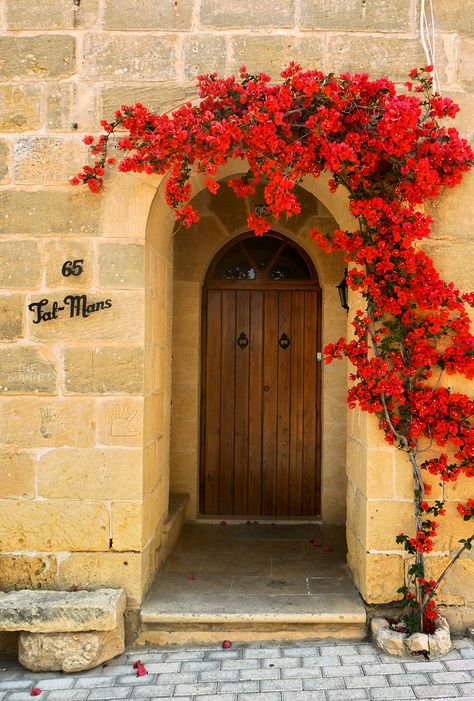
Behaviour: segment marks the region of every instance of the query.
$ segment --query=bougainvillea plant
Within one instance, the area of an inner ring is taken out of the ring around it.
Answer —
[[[120,108],[112,122],[103,121],[104,135],[84,138],[97,160],[72,179],[73,184],[83,183],[95,193],[101,190],[106,167],[115,161],[108,157],[108,141],[113,134],[123,155],[118,166],[119,171],[167,174],[166,199],[179,221],[189,227],[200,218],[191,203],[191,171],[203,173],[204,183],[212,194],[219,192],[218,168],[232,159],[242,159],[248,172],[225,183],[239,198],[253,195],[257,184],[262,183],[269,217],[249,215],[248,226],[259,236],[270,230],[273,221],[301,212],[296,187],[308,174],[315,178],[328,171],[331,192],[342,186],[348,191],[350,210],[357,223],[353,231],[310,232],[325,252],[342,252],[349,266],[347,283],[363,302],[354,314],[352,340],[341,338],[324,349],[326,363],[346,356],[352,365],[348,404],[375,415],[387,441],[406,453],[413,475],[415,531],[411,534],[400,533],[395,539],[412,557],[406,585],[399,590],[405,603],[404,629],[432,632],[437,616],[435,598],[439,585],[459,556],[473,545],[474,533],[459,541],[459,548],[438,580],[426,579],[425,554],[432,552],[440,518],[445,514],[444,489],[440,498],[430,499],[424,474],[435,475],[441,485],[474,475],[474,402],[464,394],[450,389],[445,377],[457,373],[471,379],[474,375],[474,339],[470,332],[467,305],[474,306],[474,294],[460,294],[453,284],[442,280],[428,255],[416,243],[429,236],[432,221],[422,204],[458,184],[473,162],[473,152],[456,130],[439,122],[454,117],[459,108],[450,99],[431,94],[431,66],[413,70],[401,91],[387,77],[372,80],[365,74],[326,75],[316,70],[304,71],[293,62],[281,75],[283,81],[274,85],[266,74],[250,75],[243,66],[239,78],[210,75],[198,77],[199,103],[183,105],[171,115],[156,115],[140,104]],[[459,515],[467,521],[474,517],[474,500],[458,504]]]

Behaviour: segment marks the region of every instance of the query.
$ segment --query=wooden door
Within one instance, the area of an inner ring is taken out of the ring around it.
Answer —
[[[210,285],[204,291],[202,432],[200,511],[204,515],[272,517],[314,517],[320,514],[319,431],[319,367],[316,362],[318,335],[319,288],[315,285],[270,284],[245,283],[241,289],[238,285]]]

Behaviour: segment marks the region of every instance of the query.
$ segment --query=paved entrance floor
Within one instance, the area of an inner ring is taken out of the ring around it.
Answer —
[[[378,653],[370,643],[344,643],[324,642],[277,645],[234,645],[225,651],[219,645],[131,650],[97,669],[78,674],[33,674],[21,668],[17,662],[0,663],[0,701],[30,701],[32,686],[40,688],[39,701],[118,701],[122,699],[157,701],[168,699],[176,701],[355,701],[362,699],[375,701],[417,699],[474,699],[474,640],[454,640],[454,649],[440,661],[399,661]],[[149,672],[144,677],[136,677],[133,665],[139,658]]]
[[[244,641],[245,625],[259,623],[279,624],[284,631],[284,624],[306,624],[317,625],[326,622],[360,626],[359,638],[365,637],[365,607],[355,588],[347,566],[344,528],[312,524],[278,525],[262,522],[235,524],[226,521],[224,525],[199,523],[186,525],[175,550],[156,579],[142,608],[142,622],[146,625],[173,623],[177,625],[187,623],[217,626],[221,623],[243,625],[240,640]],[[203,637],[199,642],[217,639]],[[186,644],[191,639],[178,640]],[[152,639],[153,643],[164,641]]]

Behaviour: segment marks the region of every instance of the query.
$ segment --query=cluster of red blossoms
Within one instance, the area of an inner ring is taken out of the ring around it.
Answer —
[[[238,197],[252,196],[258,183],[263,184],[268,217],[250,214],[247,225],[259,235],[267,233],[273,221],[300,213],[296,187],[306,175],[317,178],[324,170],[330,173],[330,190],[346,187],[357,226],[354,231],[312,232],[313,239],[327,252],[341,252],[349,267],[347,285],[365,299],[365,310],[358,310],[353,321],[354,337],[350,342],[343,338],[325,348],[326,362],[347,356],[353,366],[348,405],[376,414],[387,441],[407,451],[413,466],[422,448],[440,449],[439,456],[424,461],[419,467],[447,482],[474,475],[474,402],[462,393],[454,392],[440,383],[442,373],[474,377],[474,338],[470,331],[467,305],[474,303],[474,294],[461,295],[452,283],[446,283],[417,243],[429,236],[432,220],[420,205],[459,183],[474,161],[474,153],[454,128],[439,124],[439,120],[455,116],[459,108],[448,98],[432,94],[431,66],[413,70],[402,92],[387,78],[372,80],[365,74],[326,75],[318,70],[305,71],[293,63],[281,74],[283,81],[274,85],[266,74],[250,75],[243,66],[239,77],[200,76],[198,82],[199,104],[185,104],[169,116],[155,114],[140,104],[120,108],[112,122],[103,121],[104,135],[84,138],[97,160],[72,179],[73,184],[85,183],[94,193],[102,188],[105,168],[114,161],[107,157],[108,139],[120,129],[117,149],[125,153],[118,166],[119,171],[167,174],[166,200],[184,226],[190,226],[200,218],[191,201],[191,172],[203,172],[205,185],[213,195],[219,191],[218,168],[232,159],[240,159],[247,173],[226,183]],[[427,504],[423,482],[417,481],[417,536],[401,536],[409,554],[432,551],[435,522],[420,517],[427,513],[443,515],[443,503]]]

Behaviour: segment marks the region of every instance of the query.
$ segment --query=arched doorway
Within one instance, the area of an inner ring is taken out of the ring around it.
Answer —
[[[201,515],[291,519],[320,517],[321,509],[320,449],[321,438],[320,371],[316,358],[320,347],[321,309],[321,290],[312,261],[299,246],[282,235],[273,231],[260,238],[251,233],[246,233],[232,240],[217,253],[208,269],[203,290],[202,339],[200,510]]]

